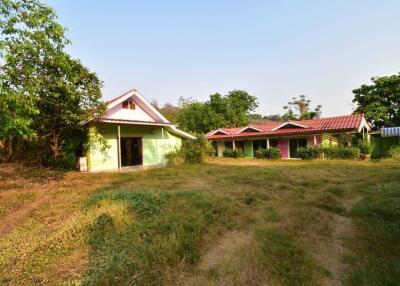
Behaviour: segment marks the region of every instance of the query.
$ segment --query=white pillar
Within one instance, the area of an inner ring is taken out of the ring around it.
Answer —
[[[269,140],[269,138],[267,138],[266,141],[266,145],[267,149],[270,149]]]
[[[314,141],[314,146],[318,145],[317,144],[317,139],[315,134],[313,139]]]
[[[121,138],[120,125],[118,125],[118,169],[121,170]]]
[[[235,140],[233,140],[233,150],[235,150],[236,149]]]

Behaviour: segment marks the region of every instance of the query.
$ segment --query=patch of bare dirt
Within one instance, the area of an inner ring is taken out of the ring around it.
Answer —
[[[330,275],[326,276],[323,281],[323,285],[332,286],[337,286],[342,285],[348,271],[348,265],[343,260],[344,254],[349,252],[345,245],[345,240],[353,235],[353,223],[351,218],[332,213],[331,227],[332,225],[332,234],[331,238],[321,240],[312,246],[313,257],[326,269],[328,270]],[[344,202],[347,211],[350,211],[355,204],[360,200],[360,197],[355,197]]]
[[[251,233],[238,231],[230,231],[223,234],[202,257],[195,274],[189,278],[185,279],[184,285],[264,285],[265,280],[262,273],[258,269],[254,250],[256,242]]]
[[[15,210],[13,210],[6,215],[2,220],[0,227],[0,237],[6,235],[10,231],[23,220],[23,219],[40,206],[52,199],[52,193],[49,191],[43,190],[36,190],[37,197],[33,201],[29,201],[24,204],[20,206]]]

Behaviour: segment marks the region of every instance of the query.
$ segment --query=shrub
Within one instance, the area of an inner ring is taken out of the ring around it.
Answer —
[[[365,155],[369,155],[371,151],[371,146],[370,142],[369,142],[366,140],[360,140],[358,144],[358,147],[360,151],[360,154]]]
[[[190,163],[200,163],[204,161],[206,157],[212,155],[214,151],[209,141],[202,135],[198,135],[194,140],[187,140],[183,141],[181,148],[168,152],[165,156],[169,164]]]
[[[297,150],[297,157],[298,157],[302,159],[315,159],[319,158],[321,151],[321,149],[317,147],[299,147]]]
[[[327,159],[355,159],[359,158],[360,152],[359,148],[355,147],[345,147],[336,146],[332,147],[322,147],[320,151],[324,154],[324,158]]]
[[[243,152],[239,149],[232,149],[228,148],[223,151],[223,156],[225,157],[238,158],[243,156]]]
[[[389,152],[391,157],[396,159],[400,159],[400,145],[394,145],[396,146],[392,146]]]
[[[280,159],[281,157],[279,148],[273,147],[272,148],[266,149],[258,149],[254,154],[256,158],[265,159]]]
[[[178,149],[178,148],[165,154],[165,158],[167,161],[169,166],[170,165],[179,165],[183,163],[184,163],[184,154],[182,148]]]

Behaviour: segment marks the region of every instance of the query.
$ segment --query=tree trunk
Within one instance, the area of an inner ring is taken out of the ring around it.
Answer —
[[[7,147],[7,152],[6,156],[7,160],[10,160],[13,154],[13,148],[12,148],[13,146],[12,145],[13,139],[11,135],[10,135],[8,140]]]
[[[52,132],[51,141],[50,145],[53,157],[55,158],[59,156],[60,154],[59,133],[58,135],[54,129]]]

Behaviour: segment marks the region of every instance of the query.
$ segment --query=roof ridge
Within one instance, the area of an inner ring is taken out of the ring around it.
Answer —
[[[115,101],[132,92],[138,92],[138,90],[136,89],[133,89],[129,90],[126,92],[120,95],[114,97],[106,101],[107,106],[109,104],[110,104]]]

